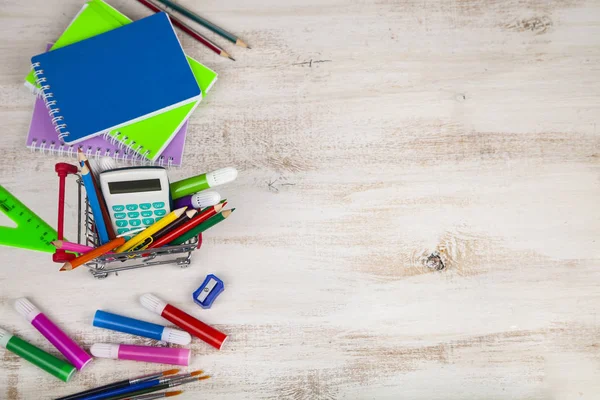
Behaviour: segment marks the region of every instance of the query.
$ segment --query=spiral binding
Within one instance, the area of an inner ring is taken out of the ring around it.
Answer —
[[[140,164],[148,162],[151,166],[152,162],[148,160],[150,156],[150,150],[144,150],[144,146],[137,144],[134,140],[123,134],[119,131],[112,134],[109,132],[105,132],[103,135],[103,139],[114,145],[138,155]]]
[[[52,122],[58,135],[58,139],[62,141],[66,137],[68,137],[70,133],[67,129],[67,125],[61,115],[59,115],[60,109],[57,105],[57,101],[53,97],[50,84],[47,83],[47,79],[43,76],[44,72],[39,62],[31,64],[34,71],[35,82],[40,86],[40,95],[44,102],[49,113],[52,118]]]
[[[80,147],[88,159],[92,158],[97,159],[107,156],[114,158],[117,162],[130,163],[134,165],[147,166],[161,166],[169,168],[175,167],[174,158],[170,157],[160,156],[153,162],[147,159],[143,158],[137,153],[121,149],[116,149],[86,146],[70,145],[63,143],[52,141],[42,140],[38,142],[38,139],[34,138],[28,147],[32,153],[37,151],[43,154],[51,154],[60,156],[76,157]]]

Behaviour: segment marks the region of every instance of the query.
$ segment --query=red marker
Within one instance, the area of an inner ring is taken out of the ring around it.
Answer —
[[[227,335],[202,322],[181,310],[165,302],[153,294],[148,293],[140,296],[140,301],[143,307],[161,316],[192,335],[197,337],[219,350],[227,339]]]

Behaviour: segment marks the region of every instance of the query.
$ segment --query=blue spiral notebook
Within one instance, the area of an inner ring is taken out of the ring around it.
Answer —
[[[32,63],[36,78],[41,86],[42,96],[59,137],[64,143],[73,144],[117,128],[201,99],[201,92],[167,14],[161,12],[124,26],[73,44],[32,57]],[[89,82],[88,86],[80,83]]]

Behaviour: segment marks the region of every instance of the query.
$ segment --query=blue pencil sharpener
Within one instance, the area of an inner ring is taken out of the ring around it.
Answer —
[[[216,298],[224,289],[224,284],[222,280],[212,274],[208,274],[201,286],[193,293],[193,300],[201,307],[205,309],[209,309]]]

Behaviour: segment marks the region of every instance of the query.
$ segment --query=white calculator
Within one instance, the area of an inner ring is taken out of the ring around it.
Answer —
[[[166,215],[170,212],[170,195],[169,182],[166,170],[161,167],[126,167],[102,172],[99,177],[101,189],[111,220],[114,229],[117,235],[121,235],[131,231],[137,231],[151,225]],[[125,235],[126,239],[130,239],[130,235]]]

